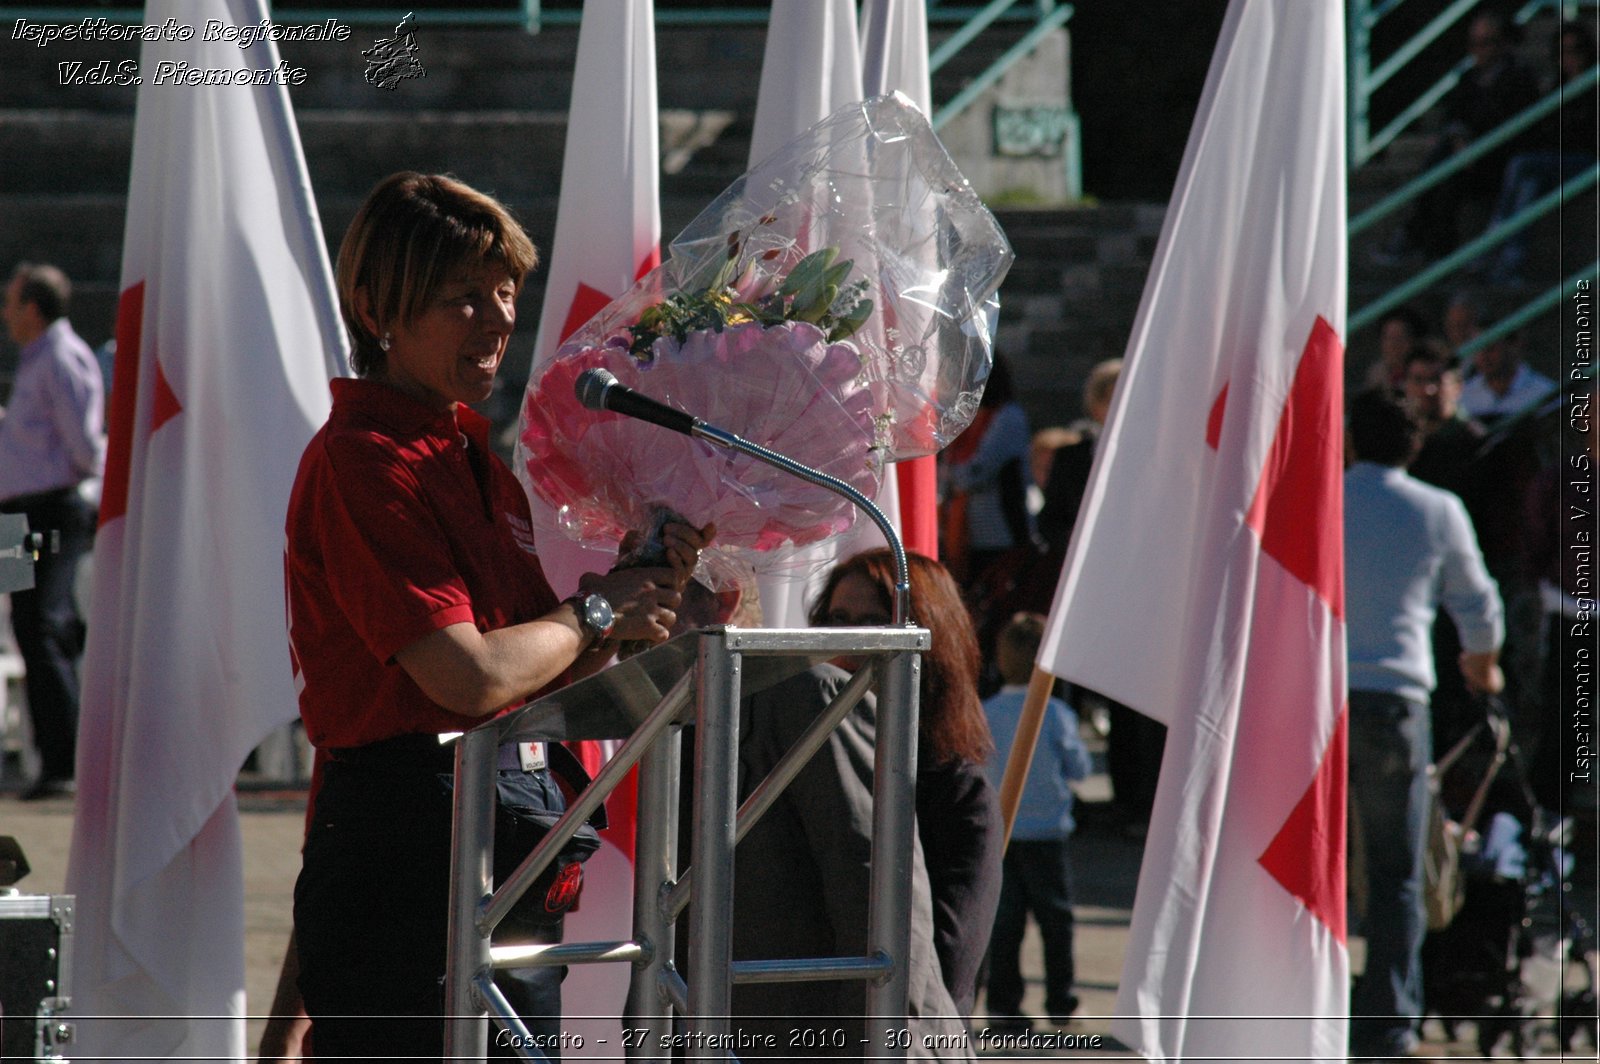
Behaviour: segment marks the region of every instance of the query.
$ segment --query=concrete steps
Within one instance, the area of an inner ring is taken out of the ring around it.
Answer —
[[[1123,353],[1164,217],[1162,205],[1111,204],[1048,210],[1001,209],[995,212],[1018,257],[1002,290],[999,347],[1011,363],[1022,402],[1035,429],[1069,422],[1079,417],[1082,382],[1095,363]]]

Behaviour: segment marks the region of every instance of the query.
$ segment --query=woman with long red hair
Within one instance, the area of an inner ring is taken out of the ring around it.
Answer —
[[[979,649],[972,621],[952,576],[939,562],[921,555],[908,554],[912,621],[930,631],[931,647],[923,654],[919,692],[920,710],[916,811],[919,837],[924,852],[933,901],[936,951],[947,988],[962,1017],[971,1014],[977,979],[993,925],[999,894],[1003,833],[997,795],[989,785],[983,766],[994,746],[978,694]],[[835,567],[810,614],[815,626],[873,626],[891,623],[893,594],[897,577],[893,555],[887,548],[860,553]]]

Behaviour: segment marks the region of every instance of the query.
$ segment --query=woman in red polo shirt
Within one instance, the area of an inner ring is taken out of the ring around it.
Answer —
[[[326,768],[310,822],[294,904],[300,985],[319,1057],[440,1057],[450,834],[449,757],[437,740],[602,666],[617,640],[665,640],[684,583],[711,531],[668,526],[669,566],[585,576],[579,596],[559,602],[539,569],[526,496],[488,444],[488,422],[468,407],[488,397],[514,325],[516,299],[537,252],[521,228],[498,202],[448,177],[401,172],[378,184],[356,215],[338,254],[338,288],[358,379],[333,380],[334,409],[302,458],[287,518],[286,584],[291,648],[308,738],[325,756]],[[560,810],[561,793],[537,763],[518,784]],[[540,1007],[560,1012],[557,990]]]

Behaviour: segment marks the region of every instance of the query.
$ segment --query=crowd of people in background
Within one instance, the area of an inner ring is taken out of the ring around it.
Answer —
[[[942,565],[914,557],[923,594],[935,597],[927,624],[945,636],[952,617],[971,624],[970,643],[924,674],[952,686],[924,693],[924,706],[965,705],[924,736],[919,804],[947,803],[921,812],[935,954],[957,1012],[970,1016],[985,985],[988,1011],[1004,1025],[1025,1026],[1015,959],[1022,928],[1030,911],[1045,933],[1048,1014],[1063,1023],[1074,1013],[1070,879],[1065,841],[1073,826],[1070,785],[1088,771],[1082,736],[1103,739],[1116,831],[1142,839],[1152,806],[1165,738],[1163,726],[1088,689],[1064,686],[1051,706],[1045,756],[1035,765],[1020,834],[1002,866],[994,798],[1015,727],[1015,704],[1038,634],[1031,620],[1045,613],[1079,515],[1098,440],[1113,401],[1121,360],[1099,362],[1084,377],[1081,418],[1031,433],[1007,360],[998,356],[976,421],[942,456]],[[1405,421],[1416,447],[1378,462],[1457,500],[1467,521],[1458,539],[1470,542],[1494,591],[1499,618],[1491,625],[1479,609],[1464,640],[1460,610],[1436,613],[1432,589],[1423,593],[1427,624],[1428,677],[1415,696],[1427,709],[1418,756],[1423,766],[1483,717],[1485,695],[1502,699],[1521,746],[1539,770],[1529,773],[1539,800],[1554,809],[1560,686],[1548,664],[1568,602],[1562,590],[1558,489],[1539,412],[1556,395],[1556,383],[1525,364],[1521,333],[1484,334],[1484,294],[1464,291],[1450,299],[1434,323],[1410,305],[1391,310],[1378,325],[1374,358],[1362,378],[1364,400]],[[7,285],[6,323],[25,354],[9,417],[0,422],[0,443],[48,448],[40,460],[6,462],[9,477],[33,472],[50,480],[8,487],[0,507],[33,511],[43,504],[73,507],[73,521],[39,520],[84,533],[41,564],[41,587],[13,598],[13,623],[28,666],[29,694],[45,768],[26,798],[63,792],[71,778],[72,687],[55,679],[82,649],[82,621],[66,608],[33,609],[29,602],[62,591],[52,573],[71,570],[87,545],[93,509],[82,488],[100,474],[104,459],[102,374],[66,319],[67,281],[52,267],[24,266]],[[816,605],[813,623],[863,623],[888,614],[889,560],[874,554],[841,565]],[[1504,665],[1503,690],[1450,666],[1464,651],[1475,653],[1495,624],[1496,673]],[[869,615],[847,617],[853,589]],[[983,968],[991,921],[997,947]],[[1352,772],[1362,771],[1359,743],[1352,752]]]

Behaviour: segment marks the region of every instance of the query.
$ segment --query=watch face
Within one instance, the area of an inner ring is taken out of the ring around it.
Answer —
[[[599,594],[589,594],[582,601],[583,618],[585,626],[602,638],[608,635],[614,623],[614,613],[609,601]]]

